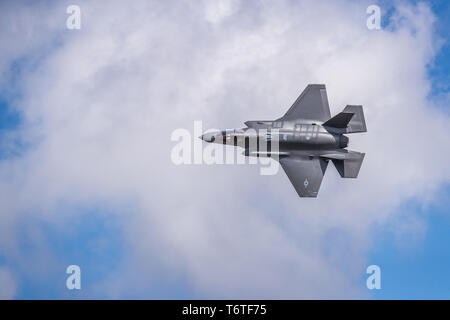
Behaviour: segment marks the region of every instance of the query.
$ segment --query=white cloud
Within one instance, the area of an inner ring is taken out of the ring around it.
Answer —
[[[38,19],[50,29],[35,38],[32,47],[23,46],[20,53],[35,56],[46,50],[45,60],[21,75],[23,98],[18,105],[25,118],[19,134],[34,145],[22,158],[5,160],[0,165],[1,219],[5,232],[0,239],[3,248],[14,242],[15,233],[8,227],[20,222],[22,212],[38,211],[46,220],[58,223],[65,218],[57,209],[63,203],[68,206],[101,204],[112,207],[128,202],[137,210],[123,227],[126,238],[127,258],[123,261],[121,279],[114,285],[108,284],[116,297],[137,291],[145,297],[155,286],[180,281],[197,297],[277,297],[300,298],[365,296],[359,278],[365,270],[365,253],[371,241],[369,232],[373,223],[391,220],[398,205],[411,198],[429,202],[438,188],[449,181],[449,170],[444,156],[449,154],[447,116],[429,107],[426,98],[430,86],[425,67],[434,56],[432,32],[433,15],[425,5],[399,7],[394,30],[370,31],[366,28],[366,5],[352,2],[260,2],[256,4],[229,2],[194,4],[186,2],[135,2],[126,6],[121,1],[104,3],[81,2],[82,27],[80,31],[61,31],[66,20],[54,17],[58,10],[37,10],[47,19],[18,12],[24,21]],[[201,119],[210,127],[239,127],[245,120],[275,118],[283,114],[308,83],[326,83],[333,114],[348,104],[364,104],[369,133],[350,136],[351,149],[367,153],[359,178],[355,180],[341,180],[330,164],[318,199],[299,199],[284,173],[269,177],[260,175],[256,166],[174,166],[170,161],[170,132],[179,127],[191,128],[194,120]],[[48,51],[47,40],[59,38],[62,42]],[[20,32],[16,39],[19,46],[27,40]],[[1,57],[10,56],[18,56],[18,50]]]
[[[13,299],[16,293],[17,287],[16,281],[14,277],[9,269],[4,267],[0,267],[0,299],[4,300],[5,299]]]
[[[206,0],[204,3],[204,7],[205,19],[212,24],[216,24],[221,22],[227,17],[233,14],[236,10],[239,5],[239,1],[235,0],[217,0],[219,1]]]

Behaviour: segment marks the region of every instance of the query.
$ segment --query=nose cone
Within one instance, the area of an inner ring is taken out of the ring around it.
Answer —
[[[215,140],[215,135],[210,133],[206,133],[198,137],[201,139],[206,142],[214,142]]]

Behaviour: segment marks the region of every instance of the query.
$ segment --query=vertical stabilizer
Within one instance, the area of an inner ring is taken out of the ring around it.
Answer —
[[[360,105],[348,105],[344,108],[343,112],[346,113],[352,113],[353,115],[347,126],[346,134],[347,133],[352,133],[365,132],[367,131],[365,119],[362,106]]]

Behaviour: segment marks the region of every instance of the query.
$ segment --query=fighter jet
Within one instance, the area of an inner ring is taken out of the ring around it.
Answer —
[[[285,114],[276,120],[268,121],[245,121],[246,128],[224,130],[205,133],[199,138],[207,142],[226,144],[243,147],[245,156],[266,157],[272,157],[278,160],[300,197],[317,197],[320,186],[329,161],[331,160],[342,178],[357,178],[365,154],[347,150],[349,138],[343,134],[367,132],[363,110],[361,105],[347,105],[343,111],[331,118],[325,84],[309,84]],[[271,150],[271,143],[276,138],[278,142],[278,150]]]

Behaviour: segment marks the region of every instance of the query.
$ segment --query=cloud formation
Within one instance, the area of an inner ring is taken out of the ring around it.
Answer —
[[[123,1],[81,2],[82,29],[78,31],[65,30],[65,9],[61,4],[49,9],[43,4],[30,8],[23,5],[3,4],[2,16],[14,17],[15,24],[1,28],[2,36],[16,40],[0,56],[1,83],[18,76],[14,89],[21,92],[14,104],[24,121],[15,133],[28,147],[18,156],[5,159],[0,162],[1,217],[0,247],[6,258],[25,265],[29,256],[21,254],[15,229],[29,216],[65,228],[64,220],[79,214],[79,207],[105,207],[122,214],[126,256],[113,276],[95,289],[104,297],[178,297],[169,289],[176,288],[195,298],[347,298],[368,296],[360,279],[367,263],[365,253],[370,245],[372,228],[395,217],[397,206],[411,199],[423,203],[434,201],[440,187],[449,182],[450,172],[446,160],[449,150],[448,116],[426,100],[431,86],[425,69],[436,53],[433,25],[434,17],[428,6],[398,4],[387,29],[372,32],[366,28],[366,9],[369,4],[340,1],[264,1],[246,2],[234,0],[214,2],[189,2],[135,1],[125,6]],[[283,172],[273,176],[260,176],[256,166],[175,166],[170,162],[171,132],[178,128],[192,128],[194,120],[202,120],[209,127],[240,127],[244,120],[276,118],[283,114],[308,83],[326,83],[332,115],[338,112],[347,104],[363,104],[369,133],[350,136],[350,149],[367,153],[358,180],[341,179],[330,164],[318,199],[299,199]],[[15,73],[10,65],[21,62],[21,70]],[[51,248],[39,247],[48,257],[52,257]],[[41,264],[51,264],[55,259],[47,258]]]
[[[15,296],[17,288],[16,287],[16,281],[13,276],[11,271],[7,268],[3,267],[0,267],[0,285],[1,283],[0,292],[0,299],[11,299]]]

